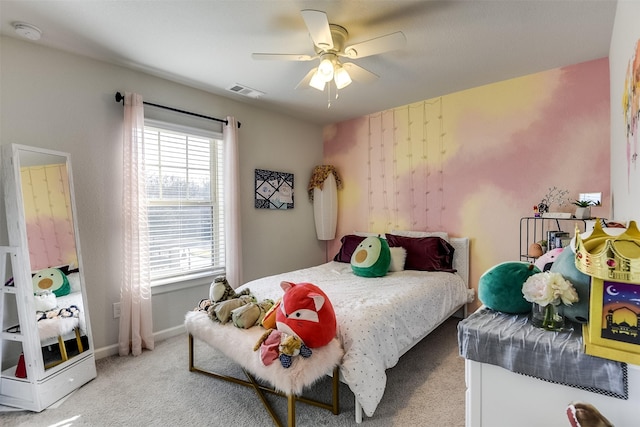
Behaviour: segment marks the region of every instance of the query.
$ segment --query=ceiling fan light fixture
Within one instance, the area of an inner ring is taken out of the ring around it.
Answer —
[[[317,73],[324,81],[324,82],[328,82],[332,80],[334,75],[334,64],[331,59],[324,57],[320,63]]]
[[[320,91],[324,91],[325,85],[326,83],[323,77],[319,74],[319,70],[317,70],[313,75],[308,85]]]
[[[352,83],[352,79],[346,69],[341,66],[337,66],[334,75],[334,79],[337,89],[342,89]]]

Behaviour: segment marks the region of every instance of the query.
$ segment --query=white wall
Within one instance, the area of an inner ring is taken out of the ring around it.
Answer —
[[[119,301],[121,237],[121,221],[122,105],[115,102],[115,91],[140,92],[146,100],[216,117],[234,116],[243,124],[239,132],[243,246],[243,272],[245,280],[317,264],[324,261],[324,244],[316,240],[312,207],[306,195],[306,186],[314,165],[322,161],[321,127],[269,111],[124,68],[42,47],[36,44],[6,37],[0,37],[0,143],[16,143],[70,152],[72,157],[80,236],[95,347],[103,350],[117,342],[118,324],[112,315],[112,303]],[[288,211],[269,211],[254,209],[254,171],[259,168],[295,173],[295,209]],[[153,295],[154,333],[182,325],[185,313],[208,295],[209,282],[185,291]],[[188,125],[220,126],[211,122],[146,107],[147,115],[160,119],[172,118]],[[0,214],[0,244],[7,245],[4,215]]]
[[[625,86],[625,79],[629,62],[634,56],[636,44],[640,39],[640,1],[634,0],[618,0],[616,15],[611,43],[609,61],[610,67],[611,119],[611,181],[613,206],[612,211],[612,218],[618,221],[640,220],[640,157],[628,170],[627,153],[627,139],[622,104],[622,97]],[[635,135],[636,140],[640,145],[640,135]],[[640,134],[640,126],[637,130]]]

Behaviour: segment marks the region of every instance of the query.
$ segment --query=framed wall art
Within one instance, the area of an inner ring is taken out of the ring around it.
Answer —
[[[640,285],[631,283],[610,281],[592,277],[591,286],[590,313],[589,324],[585,325],[584,337],[585,347],[585,352],[592,355],[625,362],[640,364],[640,336],[638,326],[638,322],[640,318]]]
[[[255,169],[255,208],[262,209],[289,210],[294,208],[294,177],[293,173],[270,171],[271,170]]]
[[[583,238],[578,232],[576,236],[576,268],[591,277],[591,285],[589,303],[589,323],[583,326],[583,337],[586,354],[634,364],[640,364],[640,233],[634,220],[630,221],[627,229],[615,229],[624,232],[617,235],[611,235],[604,231],[597,220],[590,235]]]

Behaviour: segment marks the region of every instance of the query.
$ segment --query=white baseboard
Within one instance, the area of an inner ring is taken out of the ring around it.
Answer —
[[[175,327],[156,332],[153,333],[154,338],[154,342],[159,342],[186,332],[184,325],[180,325]],[[94,354],[96,360],[107,357],[119,354],[119,344],[114,344],[108,346],[99,348],[95,350]]]

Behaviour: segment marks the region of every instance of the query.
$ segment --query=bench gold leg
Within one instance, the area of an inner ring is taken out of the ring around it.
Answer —
[[[67,351],[66,350],[66,346],[62,336],[58,336],[58,341],[61,354],[62,361],[67,361],[68,359]]]
[[[237,378],[223,375],[195,366],[194,361],[195,357],[194,338],[191,334],[188,335],[189,357],[189,371],[196,372],[219,379],[250,387],[253,388],[271,417],[275,425],[279,427],[284,427],[267,400],[263,392],[264,391],[284,397],[287,396],[287,427],[295,427],[296,402],[298,401],[332,411],[335,415],[339,415],[339,368],[335,367],[333,372],[332,389],[332,402],[329,404],[300,396],[291,395],[287,395],[268,387],[259,384],[248,371],[243,368],[242,369],[249,381]]]
[[[81,339],[80,332],[79,328],[75,328],[75,333],[78,350],[79,353],[85,352],[84,351]]]
[[[294,395],[289,395],[287,396],[288,404],[288,427],[295,427],[295,416],[296,418],[295,411],[296,399]]]

